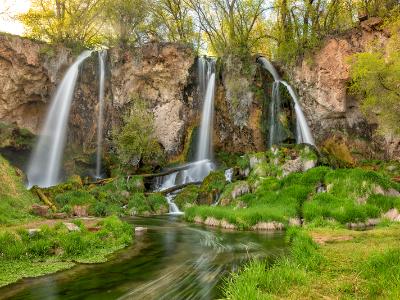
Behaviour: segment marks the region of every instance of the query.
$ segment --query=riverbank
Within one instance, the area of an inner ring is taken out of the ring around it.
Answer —
[[[85,221],[77,219],[71,222],[64,221],[53,222],[49,220],[39,227],[32,228],[32,225],[38,225],[38,222],[30,224],[22,224],[18,226],[0,228],[0,245],[1,253],[0,276],[0,287],[16,282],[23,278],[41,276],[70,268],[79,263],[101,263],[107,261],[110,254],[129,245],[133,242],[133,227],[114,216],[94,221]]]
[[[368,231],[355,231],[337,228],[307,228],[289,231],[287,238],[290,244],[290,253],[287,257],[283,257],[273,264],[263,261],[255,261],[244,267],[240,273],[235,273],[223,288],[227,299],[268,299],[273,298],[296,299],[330,298],[339,299],[347,298],[378,299],[398,299],[400,295],[400,242],[398,238],[400,231],[400,224],[387,223]]]

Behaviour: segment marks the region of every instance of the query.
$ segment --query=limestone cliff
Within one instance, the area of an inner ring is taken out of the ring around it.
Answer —
[[[132,51],[117,49],[112,49],[110,55],[111,84],[113,121],[113,127],[118,126],[124,114],[135,99],[139,98],[147,102],[149,108],[154,115],[156,137],[164,148],[169,157],[177,155],[183,150],[183,146],[189,125],[197,115],[199,106],[196,95],[195,58],[193,51],[188,47],[173,43],[150,43]]]
[[[311,56],[304,60],[293,70],[288,71],[291,83],[295,86],[316,140],[319,146],[334,135],[344,135],[348,141],[349,146],[353,152],[357,152],[366,158],[383,158],[400,159],[400,139],[388,136],[384,137],[380,136],[376,133],[377,125],[373,120],[366,120],[359,108],[359,103],[348,91],[348,86],[350,79],[350,68],[348,59],[351,54],[365,51],[374,44],[376,46],[383,45],[387,42],[388,33],[381,29],[382,20],[378,18],[370,18],[360,24],[359,28],[355,28],[343,35],[326,39],[322,47]]]
[[[38,133],[40,129],[40,124],[43,116],[56,83],[60,78],[67,65],[71,63],[71,58],[70,51],[62,47],[54,47],[50,48],[45,44],[15,36],[2,34],[0,37],[0,122],[17,124],[17,126],[28,129],[34,133]]]

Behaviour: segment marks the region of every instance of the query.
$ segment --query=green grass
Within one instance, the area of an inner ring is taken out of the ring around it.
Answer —
[[[384,175],[371,171],[360,169],[341,169],[335,170],[325,167],[317,167],[302,173],[293,173],[281,179],[274,177],[268,177],[260,179],[256,191],[233,200],[224,202],[230,205],[222,207],[193,206],[186,210],[186,220],[193,221],[196,216],[200,217],[204,220],[209,216],[218,219],[224,219],[235,225],[240,229],[249,229],[257,222],[264,222],[275,221],[287,224],[291,218],[299,218],[304,219],[305,223],[315,226],[322,226],[335,227],[340,223],[343,227],[349,223],[365,222],[372,218],[378,218],[392,208],[400,208],[400,197],[377,194],[393,189],[399,190],[399,185]],[[236,185],[241,184],[241,180],[233,183],[226,185],[221,195],[220,199],[228,198]],[[322,185],[326,187],[327,192],[317,194],[317,187]]]
[[[254,261],[246,266],[238,273],[234,273],[224,284],[224,292],[227,299],[352,299],[398,299],[400,294],[400,244],[398,237],[400,230],[400,224],[392,224],[388,226],[374,229],[370,231],[358,232],[342,229],[331,229],[323,228],[289,231],[288,236],[290,250],[287,256],[279,257],[275,262],[265,261]],[[318,240],[325,240],[325,244],[317,245],[311,238]]]
[[[318,251],[318,247],[307,234],[300,230],[291,229],[287,235],[290,246],[290,250],[287,256],[280,257],[273,263],[261,261],[253,261],[248,265],[239,273],[234,273],[230,279],[226,281],[224,288],[225,296],[229,299],[270,299],[276,296],[284,294],[290,287],[304,284],[307,280],[308,272],[317,271],[324,259]]]
[[[26,230],[22,229],[15,231],[7,230],[0,233],[0,254],[2,262],[0,269],[0,286],[13,282],[25,276],[37,276],[60,269],[72,266],[73,262],[94,263],[103,262],[107,260],[107,255],[132,243],[133,235],[133,227],[114,216],[102,220],[97,224],[101,228],[96,232],[90,232],[80,221],[75,221],[81,230],[69,232],[63,223],[58,223],[54,227],[42,226],[40,232],[30,235]],[[10,273],[10,266],[13,262],[18,266],[25,266],[26,268],[17,269]],[[45,265],[49,261],[49,266]]]
[[[0,155],[0,225],[12,225],[31,220],[36,218],[30,214],[30,206],[38,201],[36,197],[29,191],[25,188],[22,177],[18,176],[15,169]]]

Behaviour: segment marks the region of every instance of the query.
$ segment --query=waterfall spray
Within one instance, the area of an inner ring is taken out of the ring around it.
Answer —
[[[283,134],[283,130],[282,126],[278,120],[281,108],[281,97],[279,88],[282,84],[286,88],[290,95],[294,104],[296,119],[296,143],[305,143],[314,145],[314,141],[309,127],[296,95],[292,87],[285,81],[281,80],[281,79],[273,65],[268,60],[263,57],[259,57],[257,60],[262,66],[266,70],[272,75],[274,80],[272,88],[272,92],[269,113],[269,135],[268,146],[271,147],[275,144],[280,142]]]
[[[97,141],[96,164],[96,173],[95,175],[99,180],[102,176],[101,172],[102,150],[103,135],[104,117],[104,105],[105,83],[105,64],[107,52],[108,51],[104,50],[98,52],[99,64],[100,75],[99,82],[99,106],[98,113],[97,136]]]
[[[43,187],[47,187],[52,186],[58,183],[60,179],[61,166],[65,144],[68,119],[77,79],[79,71],[79,67],[83,61],[91,55],[91,51],[84,51],[70,67],[61,82],[52,100],[50,108],[47,113],[46,119],[40,135],[39,141],[36,145],[30,160],[27,173],[29,187],[36,185]]]
[[[174,186],[194,182],[201,182],[215,167],[211,157],[213,157],[212,150],[213,120],[214,116],[214,103],[216,79],[215,72],[215,61],[203,58],[199,58],[198,67],[199,94],[203,100],[202,114],[196,152],[196,161],[182,166],[185,168],[160,178],[158,190],[164,190]],[[170,213],[181,213],[175,203],[173,203],[173,196],[167,196],[170,209]]]

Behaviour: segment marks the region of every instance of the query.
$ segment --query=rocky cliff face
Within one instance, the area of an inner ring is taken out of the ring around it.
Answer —
[[[189,48],[176,44],[164,44],[150,43],[141,48],[129,50],[111,49],[108,54],[107,63],[105,106],[105,151],[111,146],[110,141],[112,130],[117,130],[121,126],[123,117],[134,99],[140,98],[147,102],[155,117],[156,135],[170,159],[182,151],[188,128],[196,120],[200,105],[196,95],[195,56]],[[16,36],[0,35],[0,123],[7,124],[26,129],[35,134],[39,134],[42,123],[44,121],[49,103],[57,85],[68,67],[74,61],[74,56],[70,50],[60,47],[51,47],[45,44]],[[81,66],[80,72],[71,109],[67,141],[66,158],[68,170],[76,170],[80,164],[86,169],[91,162],[81,156],[94,153],[96,145],[97,122],[98,112],[99,68],[97,55],[95,51]]]
[[[295,86],[316,140],[319,145],[323,144],[325,140],[335,135],[345,135],[351,150],[361,152],[365,158],[400,158],[400,140],[392,137],[382,137],[376,134],[377,125],[371,120],[366,120],[360,111],[358,102],[348,91],[350,76],[349,56],[355,53],[366,51],[373,44],[377,46],[385,44],[387,40],[387,33],[380,29],[382,20],[374,17],[361,23],[359,27],[350,31],[344,35],[327,39],[321,48],[309,59],[303,60],[301,64],[289,72],[291,79],[291,83]]]
[[[0,122],[16,124],[19,127],[28,129],[34,133],[38,133],[40,129],[40,124],[52,93],[56,84],[66,67],[71,61],[70,51],[62,47],[49,49],[47,45],[15,36],[7,35],[0,35]]]
[[[154,115],[156,137],[162,145],[170,158],[181,153],[188,128],[198,114],[199,103],[196,96],[195,57],[193,51],[188,47],[172,43],[161,44],[157,43],[151,43],[133,51],[124,51],[120,49],[113,49],[110,54],[111,85],[113,120],[113,126],[119,126],[123,116],[133,102],[139,98],[147,102],[149,108]]]
[[[257,84],[255,79],[256,68],[255,64],[247,67],[249,69],[246,75],[244,71],[245,67],[242,62],[234,57],[228,57],[224,63],[222,69],[218,87],[216,92],[215,107],[215,132],[214,143],[217,150],[221,150],[227,152],[236,152],[241,153],[263,151],[265,148],[265,140],[261,129],[262,107],[262,101],[254,91]]]

